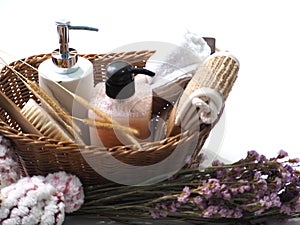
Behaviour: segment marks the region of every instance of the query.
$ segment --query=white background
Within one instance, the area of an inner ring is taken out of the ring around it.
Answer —
[[[204,36],[211,36],[217,38],[217,47],[224,50],[228,50],[238,58],[241,66],[238,78],[226,103],[225,118],[225,131],[220,149],[210,149],[217,152],[226,159],[233,161],[245,156],[247,151],[254,149],[269,156],[275,156],[280,149],[288,151],[291,156],[299,156],[300,144],[300,134],[299,130],[300,120],[299,94],[300,34],[300,15],[297,0],[287,0],[253,0],[249,1],[231,0],[199,0],[171,1],[165,0],[137,1],[119,1],[115,0],[95,1],[88,0],[82,1],[63,1],[59,0],[43,1],[32,1],[0,0],[0,49],[14,55],[16,59],[42,53],[49,53],[57,47],[57,36],[54,20],[64,18],[70,20],[73,25],[88,25],[100,28],[98,33],[83,31],[71,31],[70,36],[71,47],[75,48],[81,53],[104,53],[121,46],[140,41],[164,41],[171,42],[179,37],[185,28]],[[0,53],[7,61],[15,60]]]

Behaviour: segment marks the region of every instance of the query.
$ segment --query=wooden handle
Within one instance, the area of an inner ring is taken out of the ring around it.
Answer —
[[[41,134],[27,119],[21,112],[21,111],[15,104],[12,100],[10,100],[0,89],[0,107],[4,109],[11,117],[14,120],[19,124],[23,132],[31,134],[34,134],[41,135]]]
[[[238,72],[239,68],[239,63],[237,59],[233,56],[227,52],[218,52],[213,54],[209,57],[200,65],[192,79],[189,82],[183,93],[179,99],[176,103],[171,113],[168,121],[167,130],[167,137],[172,136],[177,134],[181,131],[180,126],[175,125],[175,119],[177,115],[177,112],[181,111],[184,104],[188,99],[191,94],[198,89],[203,87],[207,87],[215,90],[219,92],[223,98],[224,103],[228,96],[237,77]]]

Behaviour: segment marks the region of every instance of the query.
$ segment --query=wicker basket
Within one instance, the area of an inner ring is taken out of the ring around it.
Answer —
[[[108,153],[117,159],[128,164],[140,166],[143,165],[151,165],[161,161],[169,155],[179,146],[183,151],[196,143],[196,152],[200,151],[213,126],[209,125],[205,126],[198,132],[191,133],[187,132],[173,136],[157,142],[141,143],[143,151],[138,151],[130,146],[118,146],[108,149],[92,146],[80,146],[75,143],[67,142],[63,142],[46,137],[22,132],[20,126],[10,117],[6,111],[0,108],[0,134],[11,139],[17,147],[17,155],[24,175],[42,175],[63,170],[70,173],[77,175],[85,186],[91,186],[108,181],[93,169],[86,160],[88,158],[92,159]],[[153,51],[133,51],[133,52],[81,55],[93,62],[95,69],[94,74],[96,83],[102,80],[105,73],[106,64],[114,60],[125,60],[137,66],[144,66],[149,57],[153,54]],[[38,100],[24,85],[12,71],[9,67],[4,67],[1,72],[0,77],[0,87],[3,93],[15,103],[20,108],[31,98]],[[21,73],[31,80],[38,82],[38,76],[36,71],[20,61],[17,61],[10,64],[15,70]],[[50,54],[27,57],[24,61],[36,68],[45,60],[52,56]],[[235,81],[231,79],[231,84]],[[232,84],[228,86],[231,88]]]

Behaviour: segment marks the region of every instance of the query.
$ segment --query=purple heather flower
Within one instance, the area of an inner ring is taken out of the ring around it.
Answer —
[[[281,203],[282,204],[279,197],[277,195],[274,199],[273,197],[273,206],[276,207],[281,207]]]
[[[228,189],[225,190],[221,192],[221,193],[224,199],[226,200],[230,200],[231,199],[231,195],[228,190]]]
[[[207,187],[203,187],[202,192],[203,196],[207,199],[210,199],[213,195],[213,194],[209,187],[205,186]]]
[[[246,191],[250,191],[251,189],[251,185],[250,184],[246,184],[245,186],[244,184],[244,190]]]
[[[288,156],[288,153],[286,151],[282,150],[280,150],[278,154],[277,158],[284,158]]]
[[[268,187],[267,181],[263,179],[259,179],[261,180],[258,180],[257,184],[259,185],[259,189],[263,191],[267,191]]]
[[[256,192],[256,199],[260,199],[261,198],[265,195],[265,191],[261,190],[262,189],[257,189]]]
[[[153,219],[157,219],[160,218],[160,213],[152,210],[150,210],[150,214]]]
[[[257,161],[261,162],[265,162],[268,161],[268,160],[265,155],[260,155],[259,160]]]
[[[190,188],[187,186],[185,186],[183,190],[184,192],[190,194]]]
[[[229,209],[231,210],[228,210],[228,214],[227,218],[232,218],[234,214],[234,210],[233,209]]]
[[[239,193],[242,193],[243,195],[243,193],[251,190],[251,186],[250,185],[247,181],[243,180],[239,180],[239,183],[244,184],[242,185],[238,188]]]
[[[232,217],[237,218],[239,217],[235,217],[235,210],[231,209],[230,209],[226,206],[221,206],[219,212],[218,210],[218,215],[219,213],[220,217],[227,218],[234,218]]]
[[[249,150],[247,154],[249,155],[246,157],[250,157],[252,159],[253,158],[255,160],[259,161],[260,160],[260,156],[258,152],[254,150],[251,150],[250,152]]]
[[[217,206],[208,206],[206,210],[204,212],[203,217],[208,218],[209,218],[218,213],[219,209],[219,207]]]
[[[211,210],[207,209],[206,209],[203,215],[204,218],[208,218],[212,217],[213,214]]]
[[[293,173],[294,170],[292,166],[288,165],[285,165],[284,167],[289,173]]]
[[[236,167],[234,170],[238,173],[242,172],[241,171],[241,168],[240,167]]]
[[[279,177],[275,177],[274,181],[276,182],[276,186],[277,188],[281,188],[282,181]]]
[[[179,207],[180,207],[180,203],[173,201],[171,204],[170,209],[171,207],[171,212],[176,212]]]
[[[190,195],[190,188],[187,186],[185,186],[182,192],[178,198],[178,200],[177,198],[178,202],[185,203],[187,203],[188,199],[188,198]]]
[[[283,179],[285,182],[286,183],[292,182],[292,174],[288,172],[282,172],[281,175]]]
[[[298,213],[300,212],[300,198],[298,198],[297,202],[296,200],[295,208],[295,212]]]
[[[230,190],[233,196],[234,194],[234,196],[237,195],[239,192],[238,193],[239,189],[240,188],[230,188]]]
[[[264,196],[262,200],[261,198],[260,201],[261,206],[262,206],[266,209],[268,209],[272,207],[279,207],[281,206],[281,202],[279,197],[278,197],[276,193],[272,193],[268,196]]]
[[[290,215],[292,211],[290,205],[286,204],[283,204],[281,207],[280,212],[285,214]]]
[[[203,203],[203,199],[199,196],[198,196],[194,198],[194,202],[198,205],[202,204]]]
[[[198,196],[193,199],[195,204],[197,204],[198,208],[202,210],[204,210],[206,207],[206,201],[202,200],[204,199],[199,196]]]
[[[218,179],[213,178],[209,178],[211,179],[208,179],[206,183],[210,185],[214,185],[215,184],[219,185],[219,183],[220,183]]]
[[[215,176],[219,179],[223,178],[226,174],[226,171],[222,170],[218,170],[217,172],[217,176]]]
[[[162,203],[160,204],[158,203],[155,208],[157,210],[150,210],[149,212],[153,219],[157,219],[161,217],[167,217],[167,213],[168,215],[167,210],[168,210],[167,205],[166,203]],[[162,211],[162,212],[157,211],[159,210],[165,210],[165,212]]]
[[[239,187],[239,191],[240,193],[244,193],[246,191],[250,191],[251,190],[251,186],[248,181],[244,180],[239,180],[238,184],[239,183],[244,184]]]
[[[262,208],[254,212],[254,215],[257,216],[262,214],[265,210],[266,209]]]
[[[159,213],[161,217],[167,217],[168,213],[166,212],[161,212]]]
[[[243,210],[240,208],[236,208],[233,215],[234,218],[241,218],[243,215]]]
[[[172,203],[171,208],[171,212],[176,212],[177,210],[178,209],[174,206],[176,205]]]
[[[261,179],[261,173],[259,172],[255,172],[254,175],[253,179],[255,180],[253,181],[257,181]]]
[[[226,184],[222,184],[220,188],[222,190],[223,190],[227,189],[227,185]]]
[[[160,206],[162,209],[167,210],[167,204],[165,203],[161,203]]]
[[[226,214],[224,213],[222,213],[226,215],[223,216],[226,218],[233,218],[234,216],[234,210],[232,209],[227,209],[226,212]]]
[[[210,178],[209,180],[208,178],[207,186],[208,184],[210,188],[213,193],[215,193],[219,191],[220,189],[220,182],[219,180],[214,178]]]
[[[242,195],[245,191],[244,186],[240,186],[239,191]]]
[[[218,212],[220,216],[221,217],[225,218],[229,218],[233,215],[230,215],[230,213],[227,207],[224,206],[222,207],[221,208]]]
[[[212,166],[223,166],[224,164],[224,163],[218,160],[214,160],[212,163]]]

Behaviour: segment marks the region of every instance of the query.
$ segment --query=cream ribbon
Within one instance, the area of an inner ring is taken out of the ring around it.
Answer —
[[[178,127],[180,125],[186,129],[189,129],[196,125],[199,125],[203,123],[208,124],[212,124],[217,120],[220,113],[223,107],[224,102],[222,97],[220,93],[213,89],[206,87],[195,90],[184,103],[178,112],[175,119],[175,123]]]

